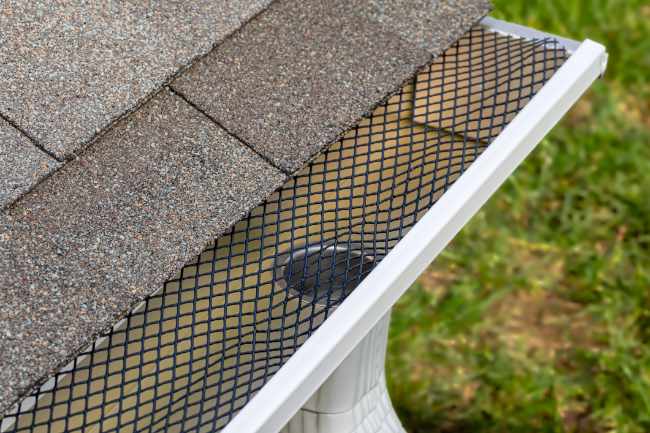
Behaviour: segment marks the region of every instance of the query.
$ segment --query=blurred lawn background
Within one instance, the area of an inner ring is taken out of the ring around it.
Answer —
[[[494,16],[579,40],[589,37],[606,45],[611,56],[607,73],[562,121],[400,301],[394,311],[390,340],[388,366],[390,391],[403,423],[409,432],[650,432],[650,1],[642,0],[495,0]]]

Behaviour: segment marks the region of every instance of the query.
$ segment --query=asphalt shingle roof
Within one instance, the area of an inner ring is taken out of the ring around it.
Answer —
[[[317,154],[432,57],[451,44],[490,9],[487,0],[347,0],[276,0],[266,9],[271,0],[207,0],[199,2],[148,2],[147,8],[133,4],[112,10],[72,3],[61,6],[48,1],[22,2],[0,10],[0,75],[6,80],[0,88],[0,114],[23,130],[0,119],[0,209],[0,274],[0,414],[64,364],[139,301],[158,288],[210,240],[226,230]],[[178,76],[171,90],[163,86],[169,79]]]

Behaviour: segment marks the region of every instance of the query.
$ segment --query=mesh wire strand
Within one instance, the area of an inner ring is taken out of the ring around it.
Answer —
[[[257,208],[181,270],[180,274],[143,302],[90,347],[6,415],[2,423],[2,432],[125,431],[175,432],[198,431],[220,431],[376,265],[469,166],[568,57],[554,40],[527,40],[508,37],[476,27],[440,56]],[[310,263],[297,261],[296,251],[308,254]],[[330,256],[312,252],[329,250]],[[311,291],[304,289],[308,279]]]

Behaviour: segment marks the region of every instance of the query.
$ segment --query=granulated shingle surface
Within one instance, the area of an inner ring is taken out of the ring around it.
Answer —
[[[155,290],[191,257],[201,251],[206,241],[229,227],[286,180],[285,176],[178,97],[164,91],[126,120],[121,121],[78,159],[70,162],[0,215],[0,385],[0,414],[38,380],[48,376],[60,365],[92,341],[97,332],[110,326],[137,301]]]
[[[65,157],[76,151],[99,131],[133,107],[190,60],[209,51],[212,46],[239,27],[268,4],[271,0],[234,0],[95,2],[70,1],[56,2],[48,0],[20,1],[9,0],[0,4],[0,78],[0,111],[58,157]]]
[[[350,127],[379,100],[394,89],[436,53],[449,45],[489,10],[489,5],[482,0],[439,1],[435,4],[436,14],[425,11],[433,5],[424,1],[391,3],[365,0],[335,0],[324,2],[317,0],[278,0],[256,19],[249,23],[175,81],[172,86],[231,131],[285,170],[291,172],[298,170],[316,153]],[[450,18],[440,22],[430,21],[441,16]],[[415,30],[408,33],[409,25]]]
[[[367,5],[368,17],[379,21],[408,41],[428,50],[433,53],[439,53],[453,43],[466,32],[477,19],[487,14],[491,7],[489,0],[370,0]]]
[[[0,118],[0,209],[2,209],[28,190],[52,170],[59,166],[58,162],[39,149],[26,137],[19,131],[4,120]]]

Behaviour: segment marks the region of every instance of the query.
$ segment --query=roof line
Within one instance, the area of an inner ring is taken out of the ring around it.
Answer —
[[[251,150],[252,151],[263,160],[274,168],[289,176],[293,176],[294,174],[280,167],[265,155],[257,150],[249,143],[241,137],[227,128],[215,118],[202,109],[194,103],[183,93],[170,85],[166,86],[172,94],[177,96],[220,128],[229,135]]]
[[[12,199],[4,203],[0,204],[0,214],[12,206],[19,200],[27,194],[28,194],[38,185],[47,179],[65,165],[65,162],[60,160],[45,148],[34,138],[22,128],[18,124],[1,112],[0,113],[0,119],[4,120],[10,127],[15,129],[18,133],[22,135],[39,151],[44,153],[48,157],[57,162],[57,164],[52,166],[51,170],[42,175],[32,184],[28,186],[28,188],[20,193]]]
[[[63,160],[56,157],[53,153],[48,150],[38,142],[35,138],[6,115],[0,111],[0,118],[4,120],[28,139],[29,139],[32,144],[50,157],[59,162],[63,162]]]

